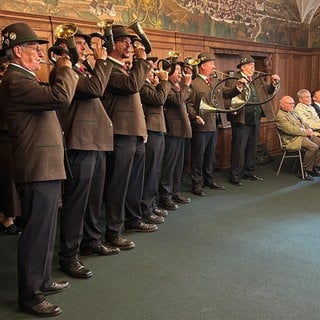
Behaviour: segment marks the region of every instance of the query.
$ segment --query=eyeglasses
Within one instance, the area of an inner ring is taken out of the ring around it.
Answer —
[[[133,44],[130,42],[132,41],[124,38],[122,39],[116,39],[115,42],[119,42],[124,43],[128,45],[129,45]]]
[[[282,102],[285,104],[289,105],[293,105],[294,107],[295,103],[293,102]]]
[[[38,53],[43,53],[43,49],[41,48],[39,47],[41,46],[36,46],[26,45],[22,47],[32,48],[31,49],[36,51]]]

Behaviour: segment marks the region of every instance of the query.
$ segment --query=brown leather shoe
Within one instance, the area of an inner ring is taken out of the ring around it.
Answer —
[[[153,211],[154,214],[158,216],[164,217],[168,216],[168,211],[166,209],[154,208]]]
[[[205,193],[202,188],[193,188],[192,191],[192,193],[198,196],[205,196]]]
[[[170,199],[163,199],[159,201],[161,202],[160,203],[161,207],[162,207],[168,210],[178,210],[178,208],[179,208],[177,204]]]
[[[86,268],[81,262],[77,260],[67,261],[60,260],[60,263],[59,261],[61,271],[67,274],[72,277],[77,278],[88,278],[92,276],[93,274],[91,270],[86,269]]]
[[[226,190],[226,187],[225,186],[218,183],[214,181],[209,182],[205,183],[205,187],[206,186],[212,189],[222,190]]]
[[[106,233],[105,240],[107,244],[118,247],[121,250],[129,250],[134,248],[135,246],[134,242],[129,240],[118,234],[114,234]]]
[[[165,220],[162,216],[158,216],[154,214],[151,214],[144,216],[142,220],[143,220],[143,222],[150,224],[160,224],[164,222]]]
[[[42,290],[45,296],[46,295],[47,295],[59,293],[64,291],[70,288],[70,286],[69,282],[65,281],[58,282],[54,281],[48,286],[47,286],[44,288]]]
[[[45,300],[40,303],[29,307],[24,306],[20,306],[20,310],[27,313],[38,316],[43,317],[57,316],[58,315],[62,313],[62,311],[60,307],[52,304],[46,300]]]
[[[131,225],[126,225],[125,228],[128,231],[145,232],[152,232],[158,230],[158,227],[154,224],[146,223],[142,221],[140,221],[136,223]]]
[[[100,245],[97,246],[93,248],[80,248],[80,250],[79,254],[84,256],[89,255],[94,255],[107,256],[114,255],[120,253],[120,249],[117,247],[105,245],[100,244]]]
[[[262,181],[265,179],[255,174],[251,174],[249,175],[245,175],[245,178],[249,179],[253,181]]]
[[[232,176],[229,178],[229,182],[234,185],[238,186],[242,186],[242,182],[241,181],[238,177]]]
[[[179,194],[175,194],[177,195],[172,196],[172,200],[175,202],[183,204],[187,204],[191,202],[191,199],[188,197],[184,195]]]

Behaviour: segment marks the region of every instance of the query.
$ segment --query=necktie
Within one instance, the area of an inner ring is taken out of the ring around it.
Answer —
[[[83,66],[81,65],[80,64],[79,69],[81,73],[85,73],[85,70]]]
[[[206,80],[207,84],[211,84],[211,77],[207,77]]]
[[[249,82],[253,81],[252,80],[252,77],[250,76],[247,77]]]
[[[175,86],[178,92],[179,91],[181,90],[179,83],[175,83]]]

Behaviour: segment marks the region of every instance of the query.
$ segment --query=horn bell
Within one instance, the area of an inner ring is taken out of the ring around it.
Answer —
[[[237,109],[246,104],[248,100],[250,93],[250,91],[245,89],[244,88],[243,92],[236,96],[231,99],[231,108],[233,109]]]
[[[199,114],[202,119],[206,114],[217,112],[217,107],[208,103],[203,97],[200,102],[199,109]]]

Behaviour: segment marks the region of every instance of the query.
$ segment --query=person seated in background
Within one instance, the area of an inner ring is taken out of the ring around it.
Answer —
[[[308,127],[312,128],[314,132],[313,131],[314,136],[320,136],[320,119],[316,111],[312,105],[312,100],[310,92],[306,89],[302,89],[297,92],[297,96],[298,102],[295,107],[294,112],[298,114],[299,116],[304,122]]]
[[[313,91],[312,91],[311,95],[312,101],[311,105],[313,106],[317,113],[320,118],[320,90],[315,90]]]
[[[276,115],[275,122],[277,129],[279,130],[282,142],[285,147],[291,150],[305,149],[305,153],[303,157],[303,164],[305,179],[308,180],[313,180],[312,173],[315,168],[317,169],[320,165],[320,151],[319,153],[320,138],[314,136],[312,128],[308,127],[294,110],[295,104],[294,99],[290,96],[283,96],[280,101],[280,109]]]

